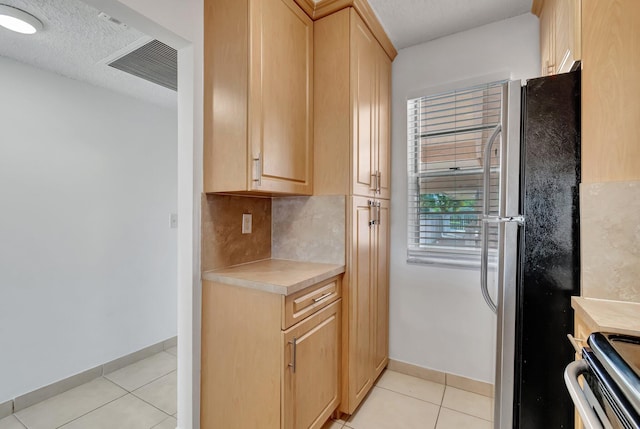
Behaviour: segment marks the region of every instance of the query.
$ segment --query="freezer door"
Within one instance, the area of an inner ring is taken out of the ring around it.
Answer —
[[[516,301],[516,291],[518,267],[518,233],[525,220],[519,215],[520,169],[520,129],[521,81],[513,81],[505,85],[502,120],[502,143],[500,147],[500,167],[501,173],[498,216],[490,215],[484,219],[484,223],[495,229],[498,237],[495,274],[496,288],[496,353],[494,419],[494,429],[513,429],[514,371]]]

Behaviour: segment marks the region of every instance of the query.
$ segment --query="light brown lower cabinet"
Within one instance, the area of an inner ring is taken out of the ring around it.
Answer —
[[[385,200],[354,196],[351,200],[349,229],[351,236],[348,252],[348,269],[345,282],[345,318],[343,334],[343,372],[342,401],[340,405],[340,411],[346,414],[353,414],[388,363],[389,307],[389,201]]]
[[[291,295],[287,296],[209,281],[203,281],[201,399],[201,429],[320,429],[338,407],[340,399],[341,316],[341,276],[329,279]]]

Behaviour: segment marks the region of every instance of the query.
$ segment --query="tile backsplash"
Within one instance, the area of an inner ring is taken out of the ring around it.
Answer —
[[[640,182],[581,183],[581,254],[582,276],[582,296],[596,298],[636,302],[640,302]]]
[[[274,198],[272,204],[272,258],[324,263],[345,264],[345,196],[314,196],[312,197],[296,197]]]
[[[220,195],[208,195],[202,194],[202,271],[206,271],[249,262],[271,258],[271,250],[272,202],[270,198],[263,198]],[[242,217],[244,213],[252,213],[252,234],[242,234]]]

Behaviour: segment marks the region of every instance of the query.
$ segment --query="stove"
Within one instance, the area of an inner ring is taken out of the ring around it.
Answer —
[[[565,382],[586,429],[640,429],[640,337],[607,333],[593,333],[587,341],[588,346],[582,349],[583,360],[570,363],[565,372]],[[585,380],[581,387],[578,381],[580,375]]]

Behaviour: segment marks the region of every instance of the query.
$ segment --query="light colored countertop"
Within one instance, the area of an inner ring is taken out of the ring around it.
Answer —
[[[204,272],[201,279],[209,281],[250,288],[283,295],[290,295],[315,284],[345,272],[345,266],[341,265],[314,263],[274,259],[270,259]]]
[[[593,331],[610,332],[638,336],[640,336],[640,303],[625,302],[581,297],[572,297],[571,302],[576,313]]]

